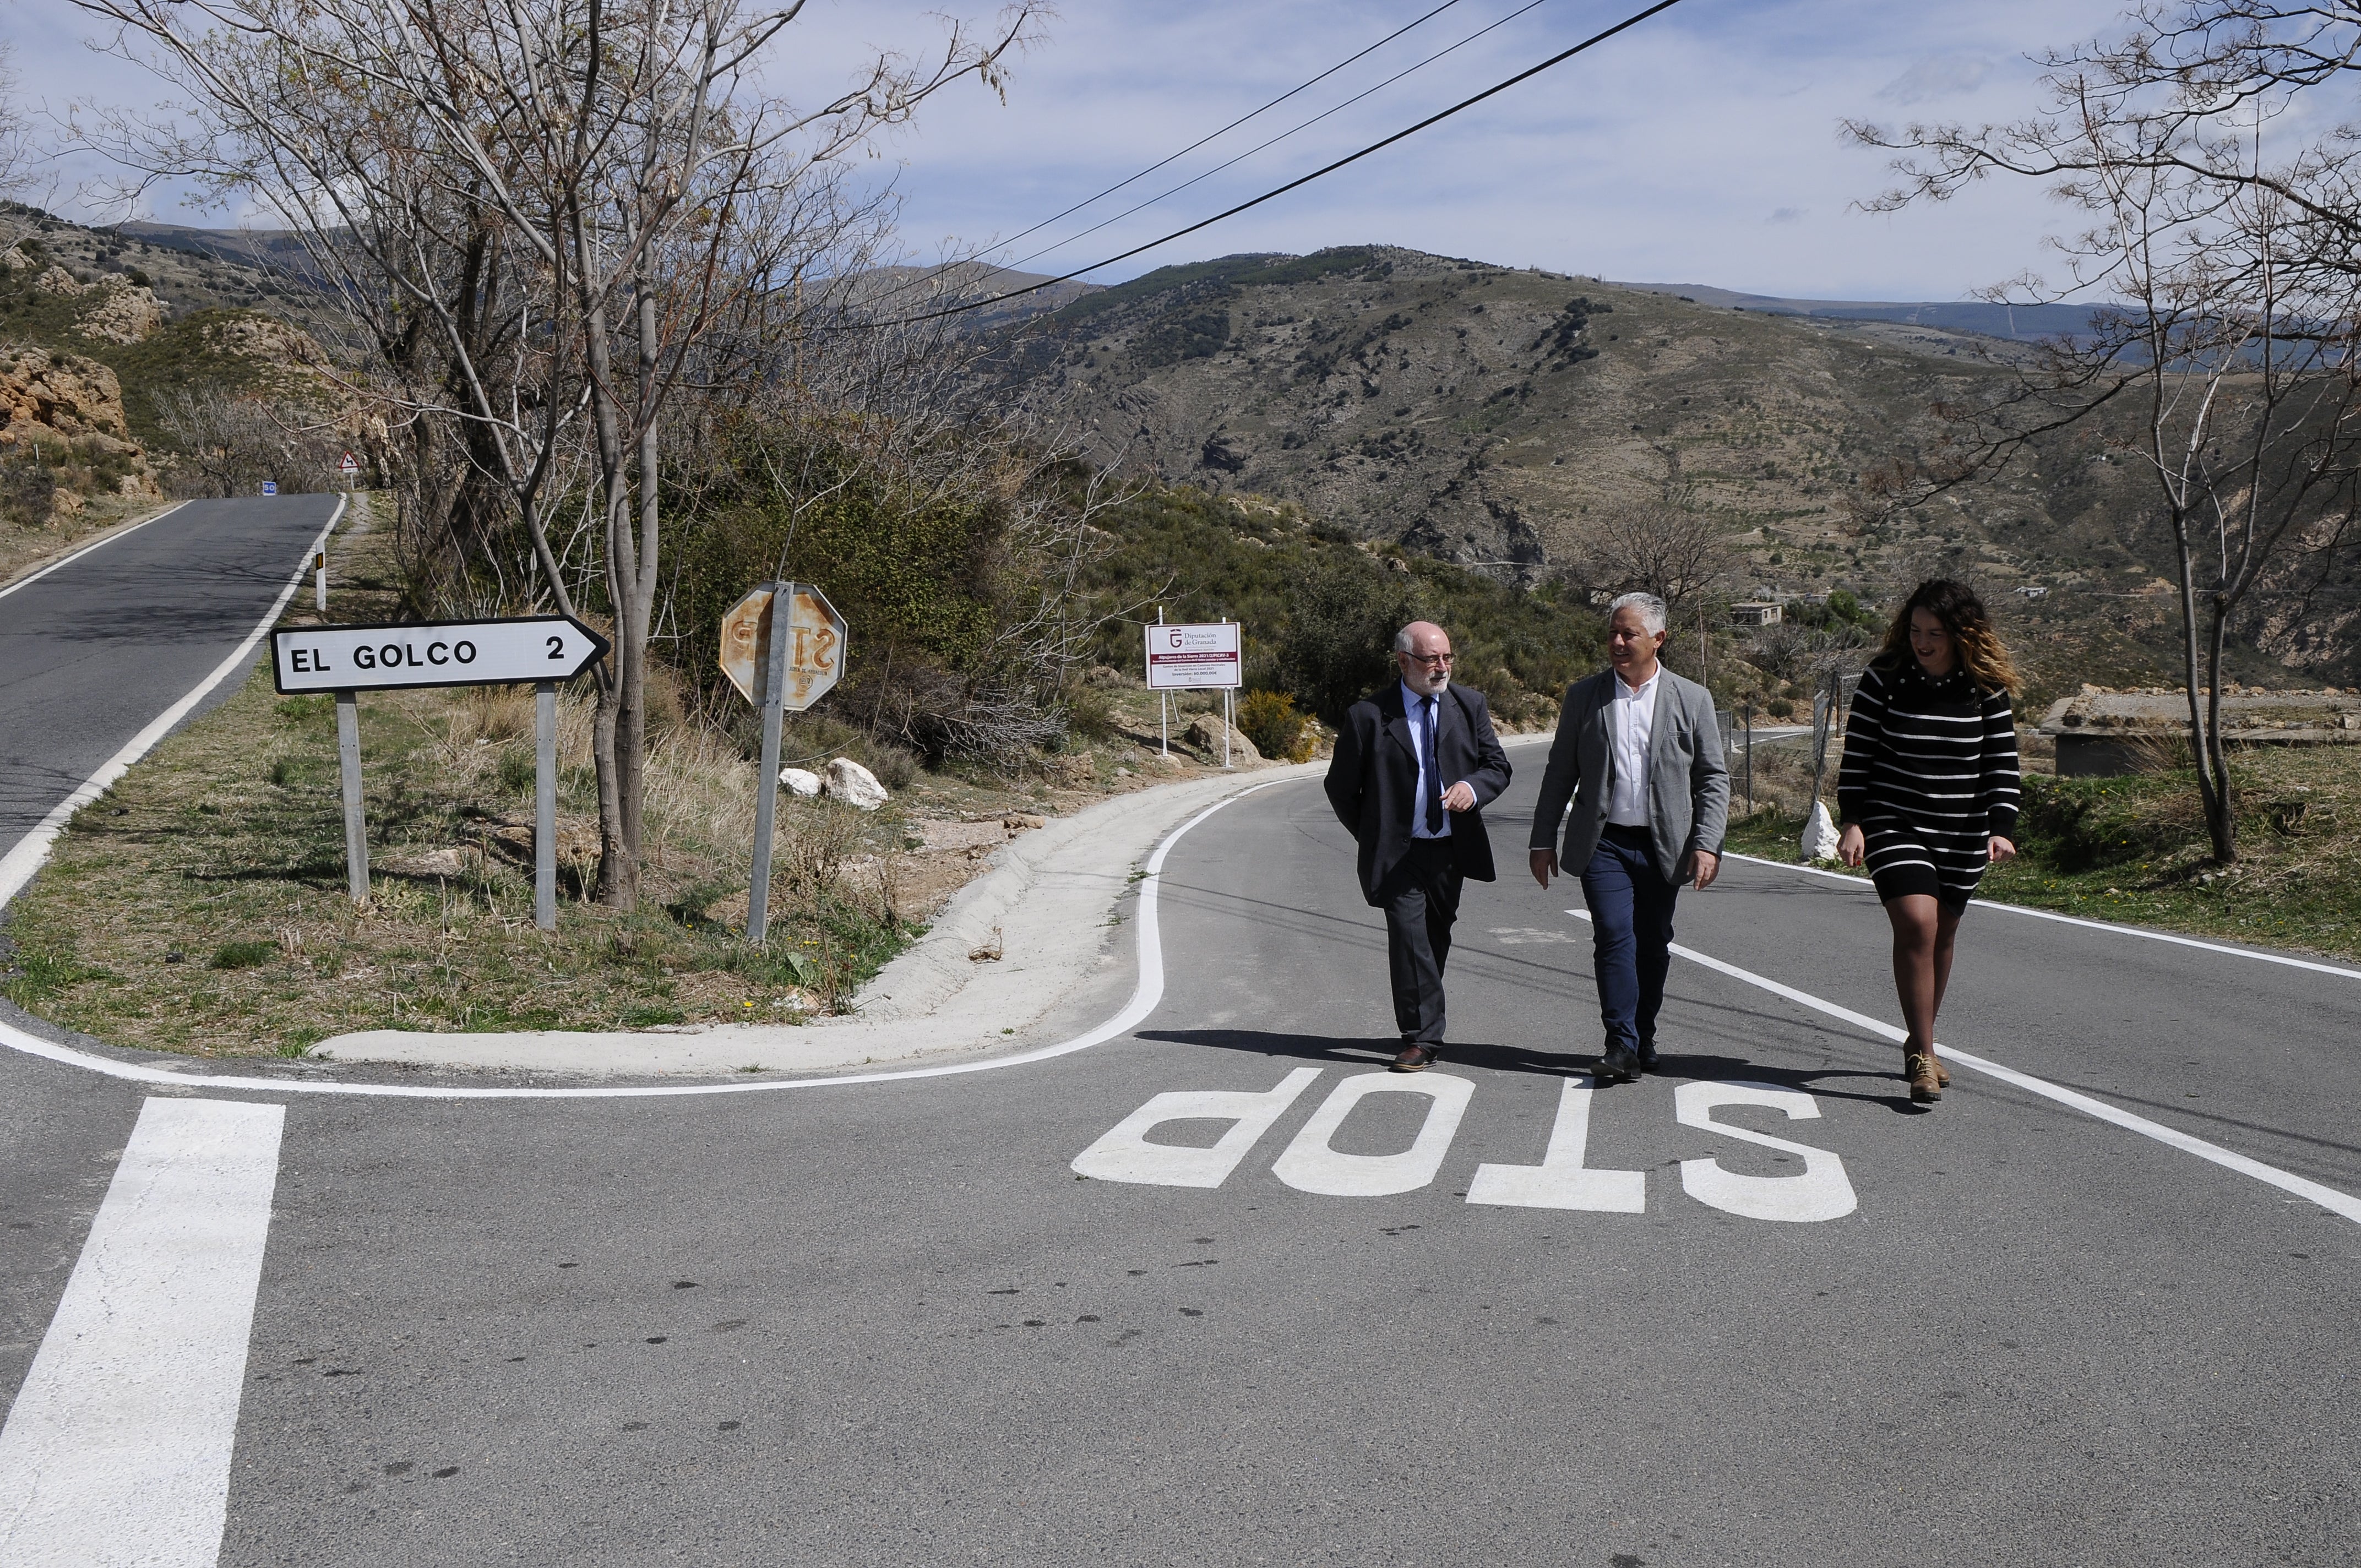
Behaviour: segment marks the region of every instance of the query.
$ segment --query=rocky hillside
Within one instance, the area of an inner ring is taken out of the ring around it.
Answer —
[[[2008,477],[1909,511],[1888,511],[1863,485],[1863,477],[1936,441],[1938,404],[1969,399],[2008,369],[1982,355],[1992,341],[1922,323],[1827,320],[1717,305],[1691,297],[1384,247],[1346,247],[1303,258],[1248,256],[1167,269],[1075,302],[1006,333],[995,369],[1003,394],[1090,435],[1098,457],[1213,491],[1283,497],[1357,534],[1533,580],[1579,571],[1590,529],[1615,510],[1671,501],[1717,519],[1737,557],[1733,598],[1848,589],[1874,603],[1938,566],[1980,578],[2055,681],[2161,679],[2171,645],[2164,554],[2142,528],[2148,495],[2092,430],[2060,437]],[[2250,674],[2361,679],[2348,637],[2252,649]]]
[[[209,481],[185,457],[165,415],[176,394],[201,394],[236,408],[239,398],[258,395],[274,403],[333,407],[339,396],[320,345],[298,323],[312,297],[264,265],[186,242],[181,230],[142,236],[87,229],[29,208],[0,204],[0,576],[165,495],[203,491]],[[289,473],[282,482],[297,487],[326,477]]]

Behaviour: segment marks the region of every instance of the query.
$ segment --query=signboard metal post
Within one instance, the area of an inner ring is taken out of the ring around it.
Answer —
[[[357,724],[357,693],[346,688],[335,694],[348,877],[348,894],[357,905],[366,905],[369,900],[370,882],[364,814],[360,746]]]
[[[535,686],[536,801],[535,831],[535,909],[537,927],[544,931],[555,929],[556,737],[556,684],[544,681]]]

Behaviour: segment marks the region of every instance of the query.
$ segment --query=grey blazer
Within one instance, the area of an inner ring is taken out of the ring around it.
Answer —
[[[1664,669],[1657,689],[1650,744],[1649,791],[1653,862],[1668,883],[1681,881],[1681,864],[1694,849],[1720,854],[1729,805],[1729,780],[1713,701],[1707,688]],[[1607,819],[1612,779],[1611,707],[1616,675],[1610,668],[1568,687],[1533,817],[1530,848],[1550,850],[1569,799],[1573,805],[1559,851],[1560,868],[1579,877],[1592,858]]]

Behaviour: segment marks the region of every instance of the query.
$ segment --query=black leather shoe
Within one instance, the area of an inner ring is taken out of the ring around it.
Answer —
[[[1659,1054],[1653,1048],[1644,1048],[1638,1053],[1637,1059],[1640,1069],[1644,1073],[1656,1073],[1659,1069]]]
[[[1641,1076],[1642,1067],[1638,1056],[1627,1049],[1617,1047],[1608,1050],[1595,1069],[1593,1075],[1595,1083],[1600,1087],[1634,1081]]]
[[[1422,1071],[1440,1058],[1440,1047],[1418,1043],[1405,1044],[1390,1066],[1390,1070],[1400,1072]]]

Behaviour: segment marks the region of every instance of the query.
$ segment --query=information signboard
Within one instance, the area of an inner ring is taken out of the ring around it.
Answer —
[[[1147,685],[1153,690],[1236,688],[1242,684],[1239,625],[1234,622],[1208,624],[1158,624],[1146,627]]]

